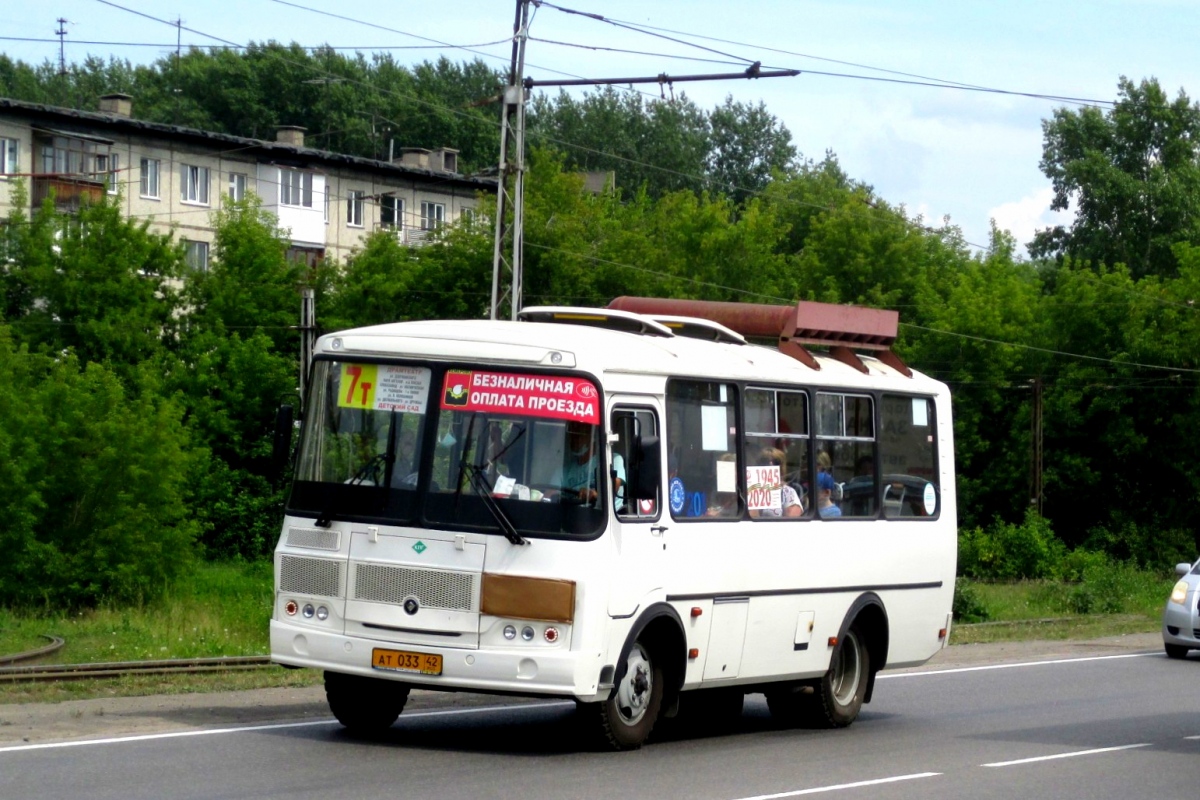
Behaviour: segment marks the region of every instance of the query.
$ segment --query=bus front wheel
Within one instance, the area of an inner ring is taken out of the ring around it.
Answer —
[[[330,709],[339,722],[351,732],[361,734],[372,734],[384,731],[394,723],[402,711],[408,699],[410,688],[407,684],[386,680],[326,671],[324,677],[326,696]]]
[[[593,705],[600,731],[606,744],[615,750],[629,750],[639,748],[649,736],[659,715],[664,694],[664,678],[662,669],[647,646],[640,640],[634,643],[625,661],[623,674],[607,700]]]

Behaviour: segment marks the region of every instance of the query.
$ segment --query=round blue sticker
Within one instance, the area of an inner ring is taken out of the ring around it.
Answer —
[[[669,500],[672,513],[676,515],[682,513],[685,505],[687,495],[684,484],[678,476],[671,480],[669,487]]]

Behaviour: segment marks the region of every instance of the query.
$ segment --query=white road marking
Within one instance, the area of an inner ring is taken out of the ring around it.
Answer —
[[[294,728],[336,725],[337,720],[327,720],[236,727],[135,735],[97,739],[90,739],[0,747],[0,753],[123,743],[164,739]],[[557,701],[553,702],[488,706],[471,708],[417,711],[403,714],[401,719],[431,716],[448,716],[479,713],[491,711],[533,708],[546,708],[570,705],[572,701]]]
[[[1151,746],[1150,742],[1127,745],[1094,749],[1014,760],[1010,761],[982,764],[983,767],[1001,767],[1046,761],[1125,750]]]
[[[922,773],[890,777],[829,786],[817,787],[786,792],[762,795],[744,798],[738,800],[775,800],[779,798],[786,798],[885,784],[916,779],[938,776],[942,774],[937,772]]]
[[[1157,650],[1152,652],[1045,660],[965,667],[898,673],[890,673],[882,672],[877,675],[877,680],[928,676],[1029,667],[1133,658],[1161,655]]]

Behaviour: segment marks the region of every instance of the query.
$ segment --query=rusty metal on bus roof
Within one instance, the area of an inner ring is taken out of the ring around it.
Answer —
[[[780,351],[814,369],[820,369],[820,365],[805,345],[826,347],[831,357],[864,373],[869,369],[854,351],[868,351],[879,360],[907,377],[912,377],[912,372],[891,349],[898,334],[898,311],[805,301],[800,301],[793,306],[621,296],[613,300],[608,308],[652,316],[666,315],[704,319],[718,323],[748,338],[775,340]]]

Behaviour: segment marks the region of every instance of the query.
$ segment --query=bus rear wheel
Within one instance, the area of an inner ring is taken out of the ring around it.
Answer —
[[[386,680],[326,671],[323,676],[327,700],[332,712],[339,722],[351,732],[364,735],[379,733],[389,728],[400,715],[408,699],[410,688],[407,684]]]
[[[782,724],[824,728],[846,727],[856,719],[861,709],[869,681],[870,660],[865,641],[857,627],[852,625],[835,648],[829,668],[823,676],[810,684],[785,686],[765,693],[772,717]]]
[[[815,721],[819,726],[833,728],[849,726],[857,717],[862,706],[869,681],[870,657],[865,641],[856,626],[852,625],[835,648],[829,669],[814,687],[814,709],[816,713]]]
[[[616,750],[630,750],[639,748],[649,736],[659,715],[664,694],[664,678],[662,668],[655,660],[650,649],[640,640],[634,643],[625,661],[623,674],[607,701],[591,704],[604,744]]]

